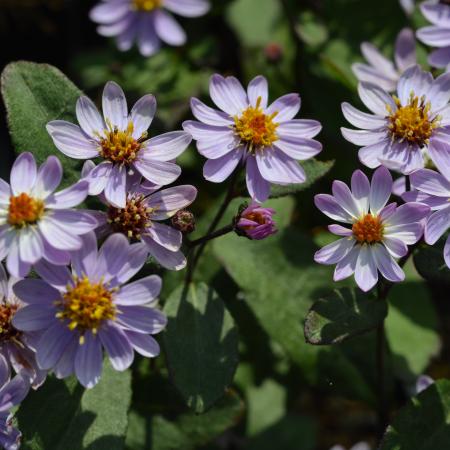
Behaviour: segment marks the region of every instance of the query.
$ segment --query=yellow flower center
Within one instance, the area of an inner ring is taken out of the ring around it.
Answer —
[[[112,127],[104,132],[105,137],[102,138],[100,142],[101,149],[100,150],[100,155],[105,159],[107,159],[114,163],[125,164],[129,164],[134,161],[140,149],[142,141],[147,138],[147,133],[144,133],[139,140],[134,139],[132,135],[134,130],[134,125],[130,121],[125,131],[120,131],[116,128],[112,128]]]
[[[365,243],[370,244],[374,243],[381,242],[383,238],[384,227],[380,218],[369,213],[364,216],[354,223],[352,227],[353,236],[361,244]]]
[[[62,310],[55,315],[62,321],[69,321],[68,327],[72,330],[78,329],[82,332],[89,330],[96,333],[101,324],[106,320],[114,320],[116,316],[116,307],[112,300],[113,290],[107,289],[103,283],[104,282],[92,283],[86,276],[80,279],[76,279],[74,286],[70,285],[64,295],[62,300],[56,303]]]
[[[416,96],[411,92],[409,101],[406,106],[402,106],[399,99],[393,95],[393,98],[398,108],[394,113],[391,107],[387,105],[389,125],[388,126],[392,137],[401,141],[407,141],[411,144],[416,144],[422,147],[428,143],[434,129],[439,128],[441,117],[439,116],[432,118],[430,116],[431,103],[426,101],[424,96],[420,98]]]
[[[42,216],[44,212],[44,202],[40,200],[32,198],[25,193],[21,193],[19,196],[10,196],[10,201],[8,215],[8,222],[9,224],[18,228],[31,224],[35,224]]]
[[[0,304],[0,342],[7,341],[13,339],[18,336],[20,332],[14,328],[11,322],[14,315],[18,309],[18,305],[6,304]]]
[[[235,132],[242,141],[250,144],[249,150],[252,151],[259,148],[269,146],[279,138],[276,133],[276,129],[280,125],[273,120],[278,113],[279,112],[275,112],[270,115],[265,115],[260,105],[262,100],[259,96],[255,107],[250,106],[244,111],[240,117],[236,116],[234,118],[235,125],[234,126]]]
[[[134,10],[149,12],[162,6],[162,0],[132,0],[132,5]]]
[[[121,209],[113,207],[110,207],[108,211],[108,221],[115,232],[123,233],[125,235],[130,239],[140,240],[142,232],[147,228],[151,226],[150,215],[153,209],[148,207],[144,204],[144,195],[136,195],[128,198],[125,208]]]

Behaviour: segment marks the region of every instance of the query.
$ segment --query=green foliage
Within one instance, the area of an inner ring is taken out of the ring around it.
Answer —
[[[81,162],[67,157],[56,149],[45,127],[48,122],[54,120],[65,120],[76,123],[75,109],[76,101],[82,93],[76,86],[57,69],[49,65],[22,61],[9,64],[4,70],[1,77],[1,92],[6,106],[9,129],[16,152],[31,151],[41,164],[50,155],[57,154],[63,165],[66,184],[72,183],[78,180],[80,176]]]
[[[445,449],[450,448],[450,380],[439,380],[416,397],[412,398],[408,404],[399,411],[392,424],[388,428],[379,450],[428,450]]]
[[[335,344],[375,328],[383,321],[387,314],[387,307],[386,302],[381,301],[374,296],[365,294],[355,288],[345,288],[340,290],[335,290],[333,294],[321,299],[314,303],[306,318],[305,327],[305,337],[310,344],[321,345]]]
[[[126,431],[128,422],[127,415],[131,400],[130,373],[120,373],[112,369],[109,362],[105,361],[102,377],[95,389],[85,390],[73,377],[63,381],[50,377],[40,389],[29,394],[22,404],[16,416],[19,428],[23,434],[23,443],[21,448],[25,450],[65,450],[69,449],[86,450],[123,450]]]
[[[191,409],[198,413],[203,413],[213,405],[224,393],[227,387],[231,384],[238,361],[238,334],[233,320],[221,299],[213,289],[204,284],[190,284],[186,291],[182,286],[174,291],[165,304],[164,310],[170,320],[164,335],[164,345],[171,378]]]
[[[448,237],[442,237],[435,245],[431,246],[424,245],[418,248],[414,253],[414,263],[418,272],[419,272],[421,276],[427,280],[440,284],[450,285],[450,271],[444,260],[443,254],[445,242]]]

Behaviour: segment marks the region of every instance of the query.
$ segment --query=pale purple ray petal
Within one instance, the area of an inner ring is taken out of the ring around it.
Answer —
[[[314,258],[315,262],[322,264],[331,265],[335,264],[341,260],[351,251],[355,244],[355,240],[351,238],[343,238],[325,246],[321,249],[315,253]]]
[[[396,89],[397,81],[397,76],[394,78],[388,75],[383,72],[378,68],[362,63],[355,63],[350,66],[356,78],[361,82],[365,82],[373,84],[388,92],[394,91]]]
[[[8,295],[8,277],[4,268],[3,264],[0,263],[0,300],[1,300],[6,297],[7,299]]]
[[[116,42],[117,46],[120,51],[127,51],[131,49],[135,41],[139,31],[139,19],[140,19],[139,15],[134,14],[133,16],[128,19],[128,26],[120,33],[116,37]]]
[[[379,70],[383,74],[391,79],[397,79],[397,72],[395,68],[393,63],[382,54],[375,46],[367,42],[361,43],[361,51],[366,60],[370,63],[370,65]]]
[[[418,30],[416,34],[419,40],[428,45],[434,47],[446,47],[450,45],[450,28],[438,26],[428,26],[422,28]]]
[[[133,331],[125,330],[127,337],[135,351],[142,355],[146,357],[154,357],[158,356],[160,352],[160,348],[158,343],[152,336],[141,333],[131,332]]]
[[[151,195],[147,201],[147,205],[153,209],[151,216],[152,220],[165,220],[171,217],[179,210],[187,207],[194,201],[197,195],[197,190],[194,186],[188,185],[182,185],[166,189],[164,189]]]
[[[154,95],[148,94],[139,99],[135,104],[132,109],[130,114],[129,119],[133,124],[133,138],[137,139],[141,138],[144,133],[146,133],[152,122],[155,115],[157,104]]]
[[[364,147],[359,150],[358,155],[360,162],[369,168],[374,169],[380,166],[380,158],[382,155],[391,144],[390,138],[386,138],[385,140],[373,145]]]
[[[89,183],[89,195],[98,195],[103,192],[110,177],[113,165],[110,161],[106,161],[101,163],[90,171],[86,178]]]
[[[27,332],[39,331],[46,329],[55,322],[55,308],[50,302],[45,305],[43,304],[37,304],[29,305],[18,310],[13,318],[13,325],[16,329]],[[58,296],[54,297],[52,301],[58,300],[60,297],[58,292]]]
[[[72,252],[72,266],[74,271],[77,276],[81,278],[86,275],[89,277],[91,277],[97,264],[98,253],[97,246],[97,240],[96,236],[94,232],[91,232],[81,236],[82,245],[79,250]]]
[[[392,282],[400,282],[405,279],[405,275],[403,271],[397,263],[388,252],[385,247],[379,244],[376,244],[371,247],[372,253],[373,258],[378,269],[383,277]]]
[[[428,92],[427,97],[428,100],[431,101],[434,110],[437,110],[447,105],[450,99],[450,73],[444,73],[437,77],[432,83],[431,87]]]
[[[186,150],[192,140],[192,136],[188,132],[182,131],[173,131],[157,136],[146,141],[142,146],[140,153],[140,158],[150,161],[152,160],[163,161],[171,161],[178,157],[182,153]]]
[[[225,78],[220,75],[216,74],[211,77],[209,88],[211,98],[218,108],[232,116],[239,115],[248,107],[249,102],[246,94],[240,82],[235,77],[229,77]]]
[[[322,151],[322,144],[315,140],[311,139],[307,139],[299,136],[297,137],[290,135],[285,135],[280,132],[279,134],[279,138],[275,143],[274,141],[274,146],[282,151],[288,156],[296,160],[305,160],[311,158],[315,156]]]
[[[384,237],[390,237],[401,240],[407,245],[412,245],[419,241],[423,234],[424,228],[421,222],[418,222],[394,226],[386,226],[384,230]]]
[[[50,156],[40,167],[38,171],[36,182],[33,188],[33,195],[40,199],[45,200],[48,196],[54,192],[61,182],[63,173],[63,169],[61,164],[58,158],[54,156]]]
[[[129,251],[129,243],[127,238],[123,234],[115,233],[107,238],[100,249],[98,254],[97,263],[92,273],[92,276],[97,279],[103,277],[106,282],[112,279],[121,269],[128,259]]]
[[[253,155],[249,155],[246,161],[246,185],[249,193],[253,200],[257,201],[258,203],[262,203],[268,199],[270,192],[270,183],[263,178],[257,166],[256,160]]]
[[[333,195],[338,204],[351,216],[355,219],[360,217],[364,213],[363,204],[360,204],[353,195],[349,188],[346,184],[339,180],[335,180],[332,185],[332,189]]]
[[[161,9],[154,12],[154,20],[155,30],[159,38],[166,43],[173,46],[179,46],[184,45],[187,39],[186,34],[183,29],[175,19],[171,15]]]
[[[332,233],[336,235],[341,236],[347,237],[352,236],[353,233],[352,230],[342,226],[338,224],[332,224],[328,226],[328,230]]]
[[[280,123],[291,120],[296,116],[300,109],[301,105],[301,100],[299,95],[295,93],[287,94],[281,97],[276,100],[269,106],[265,112],[267,115],[271,115],[277,113],[274,119],[275,122]]]
[[[76,353],[74,364],[75,374],[82,385],[86,388],[92,388],[97,384],[100,379],[103,361],[101,343],[98,336],[93,336],[91,332],[89,331],[84,334],[84,340],[83,344],[80,344]]]
[[[8,225],[0,226],[0,261],[6,257],[10,250],[13,241],[16,235],[16,231]]]
[[[368,146],[380,143],[386,138],[386,131],[384,130],[379,131],[373,130],[355,130],[341,127],[341,132],[344,138],[348,141],[356,145],[364,146]]]
[[[257,167],[263,178],[270,182],[283,185],[294,183],[303,183],[306,179],[306,175],[304,171],[297,161],[288,156],[283,152],[276,149],[267,148],[262,152],[257,152],[255,158],[257,163]]]
[[[386,126],[386,119],[383,117],[376,116],[372,114],[365,113],[357,109],[348,103],[344,102],[341,106],[343,114],[347,121],[355,127],[367,130],[376,130]]]
[[[450,62],[450,46],[445,46],[447,47],[440,48],[433,51],[429,54],[428,59],[429,64],[434,67],[439,68],[445,68]]]
[[[376,284],[378,280],[378,273],[377,269],[372,253],[370,246],[366,245],[362,245],[360,250],[356,264],[355,271],[355,280],[360,289],[366,292],[373,288]]]
[[[22,193],[30,193],[35,184],[37,176],[37,168],[34,156],[28,152],[24,152],[19,155],[15,161],[11,170],[10,178],[11,188],[14,195],[18,195]]]
[[[62,120],[57,120],[49,122],[46,126],[46,129],[52,138],[55,145],[61,152],[70,157],[76,159],[90,159],[99,156],[99,144],[84,133],[79,126]]]
[[[398,83],[397,89],[398,95],[402,105],[406,105],[409,101],[410,96],[412,91],[419,99],[422,95],[426,96],[432,86],[433,80],[431,73],[423,71],[419,66],[413,66],[405,71],[402,75]]]
[[[103,345],[107,352],[111,363],[114,369],[118,371],[124,371],[132,364],[134,357],[134,353],[130,343],[127,338],[126,334],[116,324],[109,323],[101,328],[99,331],[99,335]]]
[[[86,198],[88,194],[89,187],[89,183],[85,180],[81,180],[73,185],[63,190],[56,193],[52,194],[47,198],[45,203],[47,208],[58,210],[62,209],[71,208],[76,206],[83,202]]]
[[[87,135],[96,140],[103,134],[106,127],[104,121],[95,105],[92,100],[85,96],[81,96],[78,100],[76,104],[76,113],[78,122],[81,128]]]
[[[170,251],[161,246],[151,239],[144,236],[142,238],[148,248],[148,250],[152,257],[162,266],[170,270],[182,270],[186,265],[186,259],[181,251]]]
[[[139,17],[139,21],[137,25],[132,22],[132,26],[135,26],[137,30],[137,40],[140,53],[144,56],[151,56],[155,54],[160,48],[161,44],[160,40],[155,31],[154,16],[152,13],[150,16],[142,15]]]
[[[441,236],[447,231],[450,226],[450,206],[446,208],[435,212],[429,217],[425,227],[425,241],[430,245],[434,245]]]
[[[149,303],[153,303],[160,293],[162,285],[162,281],[160,277],[156,275],[151,275],[146,277],[125,286],[121,287],[117,294],[115,296],[115,303],[119,305],[141,305]]]
[[[67,267],[60,265],[55,265],[48,262],[44,260],[40,260],[34,267],[35,272],[36,271],[39,276],[52,286],[56,288],[61,290],[65,290],[66,286],[72,282],[71,274]]]
[[[414,188],[419,190],[427,194],[440,197],[449,198],[450,196],[450,182],[441,174],[435,171],[428,169],[424,169],[417,171],[410,175],[411,184]]]
[[[23,278],[28,275],[31,268],[31,264],[25,262],[20,258],[19,249],[19,239],[18,234],[15,234],[14,238],[15,239],[11,240],[10,247],[6,262],[6,266],[9,273],[15,277],[19,278]]]
[[[10,366],[6,359],[4,355],[0,355],[0,386],[3,386],[10,380],[11,374]]]
[[[432,139],[428,148],[428,152],[433,162],[439,171],[450,181],[450,147],[448,143]]]
[[[191,98],[191,106],[192,112],[196,119],[206,124],[214,126],[231,126],[234,122],[231,117],[227,114],[221,111],[216,110],[206,105],[197,98]],[[184,123],[183,126],[184,129]]]
[[[105,86],[102,98],[102,104],[105,123],[112,128],[116,127],[120,130],[126,130],[128,123],[128,111],[126,97],[121,87],[116,82],[109,81]]]
[[[201,16],[205,14],[209,11],[210,7],[208,0],[164,0],[164,7],[172,12],[181,16],[188,17],[197,17]]]
[[[107,37],[113,37],[121,34],[125,32],[129,27],[133,25],[134,19],[136,15],[134,11],[128,10],[120,19],[113,23],[104,24],[97,27],[97,32],[101,35]]]
[[[321,131],[322,127],[321,123],[315,120],[303,119],[293,119],[279,124],[277,129],[277,133],[281,136],[287,136],[300,137],[308,139],[312,139]]]
[[[60,297],[60,292],[43,280],[37,279],[27,279],[18,281],[13,287],[14,294],[25,303],[44,305],[52,305],[52,303]]]
[[[389,169],[397,171],[406,175],[424,167],[424,161],[421,149],[417,146],[409,146],[404,142],[395,142],[389,147],[387,147],[385,153],[379,157],[379,162]]]
[[[400,258],[404,256],[408,253],[408,248],[406,244],[402,241],[399,239],[387,236],[386,235],[383,239],[383,243],[386,247],[390,254],[395,258]]]
[[[58,226],[73,234],[78,235],[82,235],[94,230],[98,225],[97,221],[92,214],[87,211],[77,210],[72,210],[68,209],[66,210],[56,210],[52,212],[51,217],[54,222],[58,224]]]
[[[35,227],[28,226],[23,229],[18,233],[19,239],[19,252],[21,260],[29,264],[34,264],[42,258],[43,252],[43,244],[41,236]]]
[[[74,370],[74,362],[75,358],[79,345],[79,338],[77,334],[73,333],[74,336],[64,351],[63,355],[61,357],[53,368],[53,372],[58,379],[68,378],[67,377],[73,374]]]
[[[373,215],[377,215],[386,205],[391,195],[392,191],[393,180],[391,175],[389,171],[384,167],[379,167],[375,172],[372,178],[370,194],[370,209]]]
[[[182,233],[179,231],[167,225],[154,222],[146,231],[149,237],[149,238],[153,239],[156,243],[171,251],[176,251],[180,249],[182,242]]]
[[[396,202],[392,202],[386,206],[380,211],[379,216],[382,221],[385,222],[389,219],[396,210],[397,208],[397,204]]]
[[[11,194],[11,190],[10,185],[0,178],[0,204],[6,205],[10,202],[9,201]]]
[[[430,209],[428,206],[420,203],[408,203],[400,206],[396,209],[395,213],[390,216],[387,222],[388,222],[389,226],[396,226],[420,221],[429,215]]]
[[[175,181],[181,175],[181,168],[177,165],[173,163],[142,158],[146,155],[139,155],[134,162],[134,165],[144,178],[153,183],[161,186],[169,184]]]
[[[351,251],[342,259],[336,265],[333,277],[334,281],[340,281],[349,277],[354,274],[356,267],[357,261],[361,247],[360,245],[355,245]]]
[[[360,170],[356,170],[352,175],[351,184],[351,189],[353,197],[357,201],[359,211],[363,214],[367,214],[369,210],[369,206],[370,204],[369,200],[370,196],[370,183],[366,175]]]
[[[137,274],[141,269],[147,260],[148,252],[147,246],[143,243],[136,243],[129,246],[128,253],[128,257],[125,263],[116,275],[116,278],[119,283],[125,283]]]
[[[203,175],[207,180],[212,182],[219,183],[223,181],[228,178],[238,165],[242,159],[244,152],[243,146],[240,148],[228,153],[221,157],[216,159],[211,159],[206,162],[203,168]]]
[[[127,169],[125,165],[114,164],[106,185],[104,193],[106,198],[110,204],[118,208],[123,208],[126,206],[127,184],[126,185],[127,173]]]
[[[199,141],[206,140],[212,140],[216,139],[220,135],[227,135],[234,134],[229,124],[221,125],[212,125],[201,122],[190,120],[183,122],[183,129],[191,135],[194,139]]]
[[[92,9],[89,14],[90,19],[97,23],[103,24],[107,24],[114,23],[120,20],[129,10],[129,4],[126,2],[112,2],[110,1],[106,3],[100,3],[93,8]]]
[[[17,375],[9,382],[0,389],[0,412],[6,412],[15,406],[16,406],[23,400],[24,400],[28,393],[30,385],[28,380],[25,375]],[[17,450],[19,447],[14,444],[10,447],[5,446],[5,450]]]
[[[267,79],[263,76],[260,75],[251,80],[248,86],[247,93],[249,101],[252,106],[256,107],[257,103],[259,98],[260,100],[259,106],[263,109],[267,108],[268,99],[268,84]]]
[[[167,324],[167,319],[165,315],[158,310],[145,306],[127,306],[121,305],[119,314],[117,316],[117,323],[125,329],[137,332],[155,334],[163,330]]]
[[[358,92],[361,99],[365,106],[376,115],[380,116],[384,118],[388,114],[387,105],[391,107],[394,112],[397,108],[393,99],[387,92],[373,84],[363,82],[358,85]]]
[[[450,236],[449,236],[446,241],[444,248],[444,258],[447,265],[450,269]]]
[[[66,251],[77,250],[81,247],[82,243],[80,237],[60,226],[57,221],[53,220],[50,216],[46,216],[40,220],[38,225],[39,229],[43,236],[56,249]]]
[[[416,44],[414,32],[409,28],[404,28],[398,35],[396,40],[395,49],[395,55],[394,55],[396,64],[401,73],[410,67],[417,63],[416,52]]]
[[[423,2],[420,6],[420,10],[427,20],[436,25],[440,25],[447,26],[450,20],[450,9],[447,5],[434,2],[426,1],[428,2]]]
[[[241,140],[234,134],[232,130],[227,130],[224,132],[219,132],[212,135],[207,139],[202,139],[197,141],[196,145],[199,153],[208,159],[217,159],[229,153],[237,150],[241,145]]]
[[[419,191],[410,191],[406,192],[402,195],[402,199],[406,202],[416,202],[423,203],[429,206],[433,211],[445,208],[449,205],[448,201],[448,197],[438,197],[429,195]]]
[[[335,220],[346,223],[353,223],[353,217],[343,209],[343,207],[338,203],[334,197],[328,194],[317,194],[314,198],[314,202],[317,208],[323,213],[332,219]]]
[[[74,337],[76,337],[76,333],[72,332],[65,326],[61,323],[57,322],[46,330],[37,343],[36,356],[39,367],[44,370],[53,368],[57,363]]]

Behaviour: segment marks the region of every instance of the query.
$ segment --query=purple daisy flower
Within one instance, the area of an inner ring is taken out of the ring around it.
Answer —
[[[450,63],[450,6],[447,1],[431,0],[421,4],[420,9],[425,18],[433,24],[422,28],[417,31],[417,38],[424,43],[437,49],[432,52],[428,58],[428,62],[433,66],[439,68],[446,68]]]
[[[426,243],[433,246],[445,233],[450,227],[450,179],[437,172],[427,169],[423,169],[410,175],[411,186],[414,190],[410,192],[406,192],[402,197],[407,201],[421,202],[429,206],[433,212],[428,218],[425,227],[425,232],[424,234]],[[447,265],[450,269],[450,235],[446,241],[444,249],[444,258]],[[448,177],[450,177],[450,171],[447,171]]]
[[[27,375],[18,374],[11,381],[9,366],[4,357],[0,354],[0,441],[0,445],[6,450],[18,450],[20,446],[21,433],[13,427],[12,422],[13,415],[10,412],[13,407],[19,405],[28,393],[30,385]]]
[[[34,157],[31,153],[22,153],[16,160],[11,170],[10,185],[0,178],[0,261],[6,257],[8,272],[18,278],[26,276],[33,265],[44,259],[55,264],[68,264],[70,260],[70,251],[78,249],[83,245],[80,236],[96,228],[97,222],[87,212],[71,209],[84,201],[88,194],[89,185],[88,181],[81,181],[57,193],[53,193],[62,180],[63,171],[60,161],[54,156],[50,156],[38,171]]]
[[[394,63],[381,54],[379,50],[371,43],[365,42],[361,45],[361,51],[368,63],[356,63],[352,65],[352,70],[359,81],[372,83],[389,92],[395,91],[401,75],[409,68],[417,64],[414,32],[408,28],[404,28],[399,34],[396,41],[395,48]]]
[[[270,208],[265,208],[258,204],[253,203],[242,211],[236,226],[239,233],[253,240],[261,240],[266,238],[271,235],[275,234],[277,232],[275,223],[272,216],[276,213],[274,209]]]
[[[156,112],[156,101],[153,95],[147,95],[138,100],[129,114],[125,95],[120,86],[113,82],[107,82],[103,94],[103,119],[92,101],[84,96],[77,101],[76,110],[79,126],[68,122],[59,120],[48,123],[47,128],[57,148],[67,156],[77,159],[90,159],[99,157],[105,160],[90,172],[90,195],[97,195],[103,192],[110,203],[121,208],[125,207],[127,178],[136,171],[152,183],[159,185],[167,185],[176,180],[181,173],[181,168],[172,161],[187,148],[192,138],[186,131],[176,131],[167,133],[148,139],[148,129]]]
[[[38,337],[34,334],[25,333],[16,329],[12,324],[12,320],[15,315],[24,305],[15,295],[13,291],[13,287],[18,280],[14,277],[8,278],[2,264],[0,264],[0,353],[11,367],[18,373],[28,376],[34,388],[38,387],[44,382],[47,373],[39,368],[36,362],[34,347],[34,343]]]
[[[397,89],[397,96],[392,96],[374,84],[364,82],[359,84],[358,89],[361,100],[373,114],[363,113],[346,102],[341,105],[345,118],[354,126],[361,129],[357,130],[341,128],[345,140],[362,147],[358,154],[361,162],[369,168],[375,168],[381,165],[404,174],[408,174],[424,167],[426,158],[430,157],[437,168],[450,163],[450,73],[444,74],[435,79],[428,73],[416,66],[407,70],[400,78]]]
[[[240,163],[246,165],[248,191],[253,199],[262,204],[269,196],[271,183],[285,185],[296,183],[303,183],[306,179],[305,172],[296,160],[306,160],[318,154],[322,149],[322,145],[313,138],[321,131],[321,124],[313,120],[293,119],[299,111],[301,102],[298,94],[288,94],[278,99],[268,107],[268,83],[264,77],[258,76],[251,81],[246,92],[238,80],[233,77],[225,78],[217,74],[212,76],[210,83],[210,94],[213,101],[222,111],[210,108],[197,99],[192,97],[191,104],[193,115],[200,121],[185,121],[182,127],[191,133],[197,144],[198,151],[208,159],[202,172],[207,180],[218,183],[226,180]]]
[[[42,279],[28,279],[20,281],[14,286],[15,294],[27,305],[16,313],[12,323],[16,328],[28,332],[42,332],[41,338],[36,342],[36,356],[38,364],[44,370],[53,369],[57,377],[64,378],[74,373],[82,385],[88,388],[93,387],[100,379],[103,361],[102,347],[106,350],[112,365],[118,371],[126,370],[133,362],[134,350],[147,357],[156,357],[160,351],[157,341],[150,335],[158,333],[166,327],[167,319],[155,306],[161,287],[161,278],[153,275],[125,285],[143,266],[148,255],[141,245],[130,245],[122,234],[111,235],[98,252],[96,236],[93,232],[84,236],[82,249],[73,253],[72,272],[63,266],[42,265],[38,272]]]
[[[378,282],[378,270],[383,277],[392,282],[402,282],[405,276],[403,271],[394,259],[407,255],[409,245],[415,244],[423,235],[423,227],[421,220],[428,215],[430,208],[422,203],[408,203],[397,207],[396,203],[387,204],[392,192],[393,179],[387,168],[381,167],[375,171],[371,184],[363,172],[358,170],[353,173],[350,190],[346,184],[340,181],[334,181],[332,189],[334,195],[322,194],[316,195],[315,202],[318,209],[331,218],[350,225],[351,229],[335,224],[329,226],[329,231],[343,238],[324,247],[315,254],[315,261],[322,264],[330,265],[337,264],[334,274],[335,282],[344,279],[354,274],[356,282],[363,291],[369,291]]]
[[[183,17],[198,17],[207,13],[210,7],[208,0],[103,0],[90,11],[90,19],[99,24],[97,30],[99,34],[108,37],[116,37],[117,45],[121,51],[128,51],[136,41],[140,52],[144,56],[150,56],[159,51],[162,41],[171,46],[182,46],[186,41],[186,35],[184,31],[168,11]]]

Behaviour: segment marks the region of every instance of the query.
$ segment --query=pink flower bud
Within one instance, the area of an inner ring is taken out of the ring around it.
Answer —
[[[238,234],[245,236],[253,240],[262,240],[277,232],[275,223],[272,218],[276,211],[270,208],[265,208],[255,202],[242,211],[238,219],[236,227]]]

